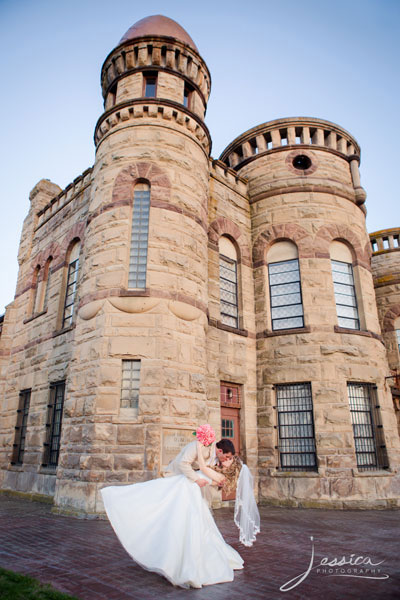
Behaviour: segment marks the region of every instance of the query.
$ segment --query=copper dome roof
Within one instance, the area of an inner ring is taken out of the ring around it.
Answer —
[[[129,40],[144,36],[165,36],[174,38],[188,45],[198,53],[198,49],[189,35],[176,21],[162,15],[154,15],[142,19],[132,25],[121,39],[120,44]]]

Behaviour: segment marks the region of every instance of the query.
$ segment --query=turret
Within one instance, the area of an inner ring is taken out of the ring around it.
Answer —
[[[393,409],[385,378],[388,373],[385,352],[376,309],[370,262],[370,245],[365,226],[365,192],[361,186],[358,168],[361,153],[358,144],[348,132],[333,123],[313,118],[286,118],[259,125],[239,136],[222,153],[220,160],[247,179],[252,223],[257,348],[259,457],[261,498],[271,502],[323,502],[326,496],[354,506],[364,506],[373,499],[366,493],[358,474],[366,470],[385,472],[398,461],[398,444],[394,442]],[[372,425],[360,433],[358,407],[360,401],[368,410]],[[376,439],[370,452],[365,451],[368,435]]]

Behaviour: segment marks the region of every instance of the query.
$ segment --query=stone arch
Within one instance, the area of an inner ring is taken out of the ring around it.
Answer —
[[[315,257],[324,258],[330,258],[330,252],[329,248],[332,241],[337,240],[345,243],[350,247],[355,258],[354,263],[362,266],[370,270],[370,264],[369,255],[365,253],[365,248],[363,248],[359,238],[349,227],[341,224],[333,224],[331,225],[319,227],[314,239],[314,245]]]
[[[51,257],[54,262],[54,264],[58,264],[62,258],[61,254],[61,248],[58,242],[52,241],[49,245],[36,256],[34,260],[32,260],[30,269],[32,273],[38,264],[41,268],[43,270],[47,262]]]
[[[395,330],[395,322],[398,317],[400,317],[400,304],[395,304],[390,307],[386,312],[383,319],[383,333],[390,332]]]
[[[218,251],[219,238],[224,235],[230,238],[236,247],[238,252],[238,261],[250,267],[251,263],[250,249],[244,238],[243,234],[239,227],[231,220],[225,217],[218,217],[209,225],[208,233],[209,245]]]
[[[313,237],[302,227],[294,223],[289,223],[278,225],[272,225],[266,228],[257,238],[253,246],[253,266],[259,266],[266,263],[266,253],[273,243],[280,241],[287,240],[295,243],[298,249],[299,258],[309,258],[314,256],[313,245]]]
[[[71,244],[74,240],[79,240],[81,244],[81,249],[83,246],[86,223],[82,221],[73,225],[63,238],[61,245],[61,252],[62,256],[61,257],[64,262],[67,260],[67,255],[70,248]]]
[[[169,178],[163,169],[160,168],[157,164],[143,161],[130,164],[122,169],[118,174],[115,180],[112,193],[112,204],[130,204],[133,200],[133,192],[135,184],[140,181],[144,181],[148,182],[151,188],[151,205],[162,202],[168,202],[170,199],[170,192],[171,186]]]

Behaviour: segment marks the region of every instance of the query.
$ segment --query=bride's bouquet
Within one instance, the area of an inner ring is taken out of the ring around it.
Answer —
[[[205,424],[198,427],[196,431],[193,435],[196,435],[197,440],[204,446],[210,446],[214,442],[216,438],[215,433],[210,424]]]

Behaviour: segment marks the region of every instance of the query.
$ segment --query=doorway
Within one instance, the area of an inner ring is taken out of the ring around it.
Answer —
[[[236,454],[240,454],[241,449],[240,430],[241,385],[225,382],[221,382],[220,392],[221,408],[221,437],[231,440],[234,445]],[[234,493],[228,495],[222,494],[222,500],[231,500],[235,499],[235,493]]]

